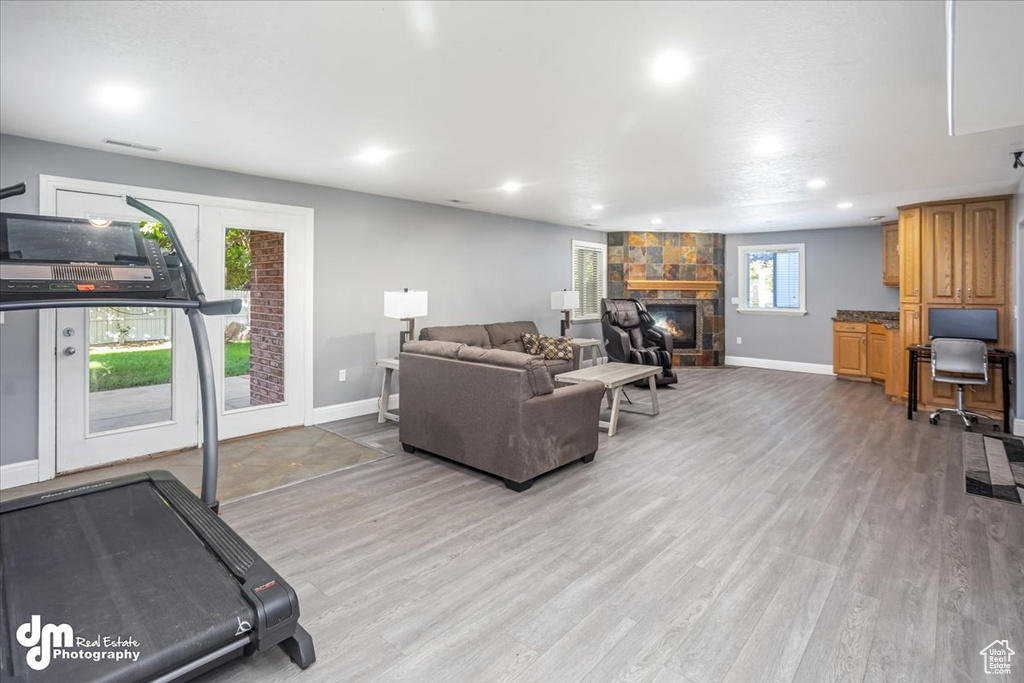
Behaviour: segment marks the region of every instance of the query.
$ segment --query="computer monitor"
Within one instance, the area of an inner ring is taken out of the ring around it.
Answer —
[[[928,320],[930,338],[955,338],[974,339],[989,342],[995,342],[999,338],[997,309],[960,309],[930,308]]]

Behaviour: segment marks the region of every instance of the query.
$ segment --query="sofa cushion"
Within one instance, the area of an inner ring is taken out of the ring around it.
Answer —
[[[486,364],[524,370],[527,375],[533,395],[538,396],[549,394],[554,391],[554,385],[546,366],[540,358],[522,353],[497,349],[486,349],[464,345],[457,351],[457,360]]]
[[[483,325],[461,325],[457,326],[441,326],[422,328],[419,335],[420,340],[429,341],[439,341],[456,342],[486,348],[492,347],[487,331]]]
[[[446,341],[409,341],[404,346],[403,351],[407,353],[414,353],[425,355],[435,356],[452,359],[457,359],[459,350],[467,345],[464,344]]]
[[[521,339],[524,333],[538,335],[539,331],[535,323],[531,321],[518,321],[512,322],[488,324],[484,326],[490,341],[490,346],[493,348],[523,353],[527,352]]]

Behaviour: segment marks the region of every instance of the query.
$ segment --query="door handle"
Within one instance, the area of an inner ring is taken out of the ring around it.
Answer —
[[[63,349],[63,353],[68,356],[72,356],[76,354],[77,350],[74,346],[68,346]]]

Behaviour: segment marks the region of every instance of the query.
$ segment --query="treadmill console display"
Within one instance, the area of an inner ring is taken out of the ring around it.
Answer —
[[[140,227],[137,223],[0,213],[0,295],[5,299],[54,299],[69,295],[106,297],[125,295],[142,298],[161,298],[170,291],[172,281],[157,242],[143,237]]]

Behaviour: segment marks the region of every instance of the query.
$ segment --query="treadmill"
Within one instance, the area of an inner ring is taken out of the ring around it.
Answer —
[[[168,218],[130,196],[125,202],[161,223],[174,251],[164,255],[153,241],[143,239],[137,222],[98,223],[76,219],[0,214],[0,220],[18,220],[0,231],[0,311],[69,307],[143,306],[183,309],[189,321],[198,360],[204,434],[201,499],[168,472],[158,471],[103,479],[87,484],[0,503],[0,679],[6,682],[67,681],[181,681],[191,679],[230,660],[280,646],[302,670],[316,661],[312,639],[298,623],[299,607],[296,591],[217,515],[217,419],[213,368],[203,316],[239,313],[241,300],[207,301],[196,271]],[[16,250],[11,242],[16,228],[29,244],[44,244],[47,257],[74,261],[78,270],[36,261],[26,268],[32,249]],[[100,251],[108,240],[115,268],[105,270],[72,252],[76,243]],[[24,193],[24,183],[0,191],[0,199]],[[127,259],[121,252],[131,240],[137,243],[139,254]]]

